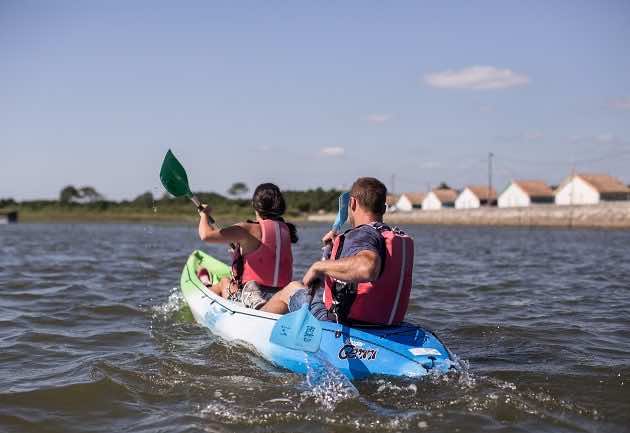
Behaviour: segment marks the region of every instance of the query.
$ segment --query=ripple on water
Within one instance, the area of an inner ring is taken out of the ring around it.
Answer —
[[[274,367],[250,348],[222,340],[196,324],[178,289],[170,289],[177,281],[188,252],[201,246],[191,226],[93,225],[19,225],[1,228],[0,242],[0,431],[17,432],[201,431],[402,432],[434,431],[619,432],[629,426],[630,328],[630,250],[630,232],[409,227],[417,245],[415,282],[409,313],[411,320],[436,328],[441,338],[461,357],[462,370],[447,375],[413,379],[376,377],[353,383],[359,394],[349,392],[340,381],[308,383],[309,378]],[[322,226],[300,227],[301,242],[296,246],[296,275],[316,258]],[[203,246],[219,257],[227,258],[223,247]]]

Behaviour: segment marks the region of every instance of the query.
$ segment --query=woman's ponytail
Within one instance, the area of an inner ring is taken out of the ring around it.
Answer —
[[[285,222],[289,230],[291,242],[293,243],[297,243],[299,239],[297,233],[297,229],[295,225],[293,223]]]

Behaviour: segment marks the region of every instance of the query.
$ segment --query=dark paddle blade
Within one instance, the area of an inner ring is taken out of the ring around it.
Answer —
[[[180,197],[184,196],[191,197],[192,195],[189,187],[187,175],[184,168],[169,149],[164,158],[160,172],[160,179],[165,189],[172,195],[176,197]]]
[[[292,349],[301,350],[307,352],[315,352],[319,349],[321,338],[322,329],[320,323],[312,314],[309,310],[308,303],[299,310],[284,315],[278,319],[272,331],[270,342]]]

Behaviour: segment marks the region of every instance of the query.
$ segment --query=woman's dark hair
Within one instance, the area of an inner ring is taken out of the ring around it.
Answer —
[[[282,221],[288,226],[292,243],[296,243],[298,241],[297,230],[294,224],[285,222],[283,217],[282,217],[286,210],[286,202],[279,188],[274,183],[265,183],[258,185],[253,194],[252,203],[253,207],[258,213],[262,219],[268,219]]]

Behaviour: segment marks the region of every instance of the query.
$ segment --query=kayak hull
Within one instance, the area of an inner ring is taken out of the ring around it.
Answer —
[[[433,373],[445,373],[455,365],[449,351],[432,332],[417,326],[405,323],[395,327],[356,328],[330,322],[321,322],[322,336],[320,348],[329,362],[350,379],[359,379],[372,375],[401,376],[418,377]],[[270,342],[272,330],[280,315],[245,308],[242,304],[226,300],[212,293],[196,276],[197,269],[202,266],[208,269],[213,277],[213,282],[230,275],[230,268],[218,260],[200,251],[195,251],[190,256],[182,272],[180,281],[182,293],[196,321],[217,335],[228,340],[237,341],[251,346],[263,357],[276,365],[301,374],[307,373],[308,354],[302,351],[287,348]]]

